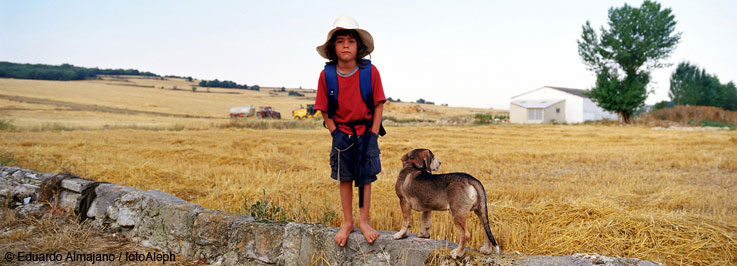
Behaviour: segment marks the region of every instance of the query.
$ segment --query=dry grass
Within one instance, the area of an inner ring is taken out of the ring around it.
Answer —
[[[31,217],[19,218],[10,210],[4,209],[0,214],[0,250],[16,254],[20,252],[38,254],[60,254],[63,263],[68,253],[91,254],[114,254],[117,258],[119,254],[134,253],[146,254],[148,252],[162,252],[152,248],[145,248],[132,242],[120,234],[115,235],[95,229],[87,223],[78,224],[75,215],[61,212],[48,213],[42,217]],[[197,265],[197,261],[176,253],[175,261],[169,261],[168,264],[175,265]],[[149,265],[151,262],[128,262],[124,265]],[[83,265],[95,264],[90,262],[70,262],[66,264]],[[12,262],[8,263],[10,265],[19,262],[17,258]]]
[[[558,255],[593,251],[608,256],[626,256],[663,262],[669,265],[720,265],[737,263],[737,171],[737,136],[734,131],[658,131],[636,126],[574,125],[503,125],[499,126],[418,126],[388,127],[388,135],[380,139],[383,171],[373,186],[372,223],[377,229],[398,230],[401,217],[393,187],[402,155],[413,148],[430,148],[443,163],[441,172],[467,172],[481,180],[487,189],[492,228],[504,251],[516,251],[536,255]],[[287,219],[340,226],[342,218],[330,216],[340,212],[337,184],[329,177],[328,153],[330,146],[329,134],[315,121],[303,121],[292,126],[284,121],[269,121],[265,127],[255,120],[245,128],[231,125],[227,120],[197,126],[197,119],[173,118],[184,126],[153,131],[136,129],[31,131],[23,128],[13,131],[0,131],[0,151],[4,161],[16,162],[21,167],[47,172],[69,171],[89,178],[147,189],[159,189],[209,208],[231,211],[244,208],[243,202],[267,201],[280,208]],[[196,93],[127,86],[133,98],[154,93],[158,107],[168,100],[184,107],[178,113],[213,116],[227,112],[228,100],[211,98],[203,101],[222,106],[210,110],[186,103],[198,101]],[[456,241],[454,229],[447,213],[434,213],[431,238]],[[454,116],[472,116],[477,110],[446,109],[428,106],[427,117],[455,112]],[[480,246],[482,232],[476,218],[471,218],[472,247]],[[165,112],[142,106],[142,100],[137,103],[119,103],[110,107]],[[10,119],[44,119],[43,111],[35,114],[20,113]],[[413,116],[411,106],[388,111]],[[7,83],[20,81],[0,79],[0,88],[8,95]],[[62,100],[81,103],[85,101],[69,96],[55,95]],[[101,117],[113,125],[123,118]],[[419,228],[419,214],[415,213],[412,228]],[[30,97],[24,90],[15,88],[12,92]],[[283,97],[282,101],[295,105],[294,98]],[[43,85],[54,87],[64,81]],[[36,81],[27,81],[31,90]],[[103,94],[95,97],[113,99]]]
[[[708,132],[665,132],[635,127],[572,126],[488,126],[484,127],[390,127],[388,135],[380,140],[384,170],[373,188],[372,206],[373,224],[379,229],[398,230],[400,213],[393,186],[400,167],[400,156],[414,147],[431,148],[443,163],[442,172],[467,172],[482,180],[488,192],[492,227],[504,250],[536,254],[560,255],[578,252],[595,252],[610,256],[629,256],[675,264],[699,265],[734,263],[736,254],[737,201],[733,196],[737,186],[737,138],[732,131]],[[337,185],[329,176],[328,159],[329,135],[322,130],[286,129],[282,130],[216,129],[193,131],[152,131],[129,130],[38,132],[6,132],[1,135],[0,146],[23,167],[48,172],[71,171],[91,178],[148,189],[160,189],[209,208],[231,211],[242,206],[244,199],[253,202],[262,199],[264,191],[269,201],[283,209],[287,216],[302,221],[322,221],[328,212],[339,213]],[[453,227],[445,212],[433,215],[433,238],[456,240]],[[474,247],[481,243],[481,231],[476,219],[471,217]],[[339,227],[342,218],[336,217],[326,224]],[[415,214],[414,228],[419,228],[419,215]]]
[[[668,126],[670,121],[676,122],[682,125],[700,125],[701,121],[706,121],[726,123],[734,125],[737,124],[737,111],[730,111],[722,109],[718,107],[706,106],[676,106],[671,108],[665,108],[653,111],[644,116],[639,122],[648,125]]]

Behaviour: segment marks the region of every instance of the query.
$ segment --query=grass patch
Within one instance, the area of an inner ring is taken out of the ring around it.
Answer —
[[[475,114],[474,119],[474,124],[492,124],[499,123],[508,119],[510,117],[501,115],[483,114],[482,114],[478,113],[480,114]]]
[[[13,130],[14,128],[10,120],[0,120],[0,131],[7,130]]]
[[[711,127],[727,127],[731,130],[735,130],[735,129],[737,126],[736,124],[718,121],[702,120],[699,122],[702,126]]]
[[[280,120],[265,120],[243,119],[238,118],[234,119],[231,119],[229,123],[219,125],[219,128],[237,128],[241,129],[244,128],[264,130],[273,129],[313,129],[320,128],[322,125],[316,119],[302,120],[298,121]]]
[[[0,165],[11,166],[15,166],[17,165],[17,161],[12,157],[15,157],[11,154],[7,152],[0,152]]]
[[[244,214],[254,217],[257,221],[273,221],[283,223],[297,221],[305,221],[309,215],[309,211],[306,204],[302,200],[301,194],[298,194],[296,204],[293,204],[284,208],[281,203],[277,204],[268,197],[266,193],[266,189],[262,189],[261,199],[251,203],[244,195],[243,209],[238,208],[234,210],[235,213]],[[317,223],[325,224],[329,224],[333,219],[337,217],[337,213],[329,207],[327,199],[325,199],[322,207],[321,208],[321,213],[317,218]],[[290,213],[287,209],[292,210]],[[298,206],[291,206],[293,205],[300,205]]]
[[[437,121],[430,119],[411,118],[407,119],[399,119],[393,116],[384,116],[382,117],[384,121],[390,121],[392,122],[401,124],[406,123],[434,123]]]

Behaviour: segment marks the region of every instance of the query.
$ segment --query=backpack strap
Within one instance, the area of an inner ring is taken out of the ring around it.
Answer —
[[[326,82],[327,88],[328,112],[328,116],[331,120],[336,112],[338,101],[337,103],[338,95],[338,82],[336,66],[335,64],[326,64],[324,70],[324,74]]]
[[[360,88],[364,103],[365,103],[369,111],[369,114],[373,114],[374,109],[374,105],[373,92],[371,84],[371,76],[372,68],[370,60],[362,60],[362,64],[363,68],[359,70]]]

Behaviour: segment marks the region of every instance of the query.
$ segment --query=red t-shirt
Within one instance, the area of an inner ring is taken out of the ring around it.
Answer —
[[[362,98],[360,90],[360,80],[359,75],[360,71],[357,71],[349,77],[343,77],[338,74],[338,106],[335,114],[333,118],[334,122],[342,123],[359,120],[371,119],[372,117]],[[327,92],[327,87],[323,69],[320,74],[317,93],[314,108],[323,112],[327,112],[328,107]],[[376,67],[372,63],[371,68],[371,82],[373,94],[374,105],[386,101],[380,76]],[[338,125],[338,129],[347,134],[353,134],[351,128],[345,125]],[[358,135],[364,135],[365,126],[357,124],[356,129]]]

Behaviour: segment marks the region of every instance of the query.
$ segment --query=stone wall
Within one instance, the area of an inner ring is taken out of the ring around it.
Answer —
[[[443,265],[475,265],[479,264],[510,265],[663,265],[658,263],[629,258],[611,258],[595,254],[578,254],[557,257],[545,256],[525,256],[517,252],[486,256],[471,250],[461,260],[453,260],[448,256],[449,250],[455,247],[456,243],[447,241],[416,238],[413,234],[403,240],[392,240],[392,231],[380,231],[381,235],[372,245],[367,244],[358,231],[353,232],[346,247],[339,247],[332,240],[338,228],[308,223],[281,223],[256,221],[253,217],[207,209],[158,190],[144,190],[107,183],[98,184],[84,179],[74,177],[62,180],[58,207],[71,211],[80,209],[81,191],[94,184],[96,195],[86,214],[95,226],[105,226],[122,233],[141,245],[179,254],[214,264],[233,265],[304,265],[313,263],[335,265],[421,265],[426,262]],[[55,175],[10,167],[0,166],[0,205],[9,207],[21,215],[44,207],[38,201],[41,183]]]

